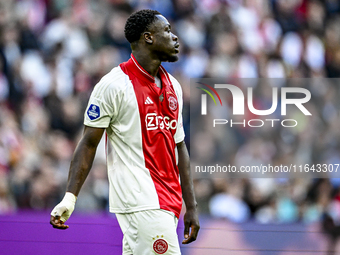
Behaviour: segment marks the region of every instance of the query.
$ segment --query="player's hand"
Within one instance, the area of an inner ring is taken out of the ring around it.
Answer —
[[[65,229],[69,228],[69,226],[64,224],[69,218],[74,210],[75,204],[77,197],[73,194],[67,191],[63,199],[59,204],[55,206],[51,213],[50,223],[53,227],[54,228],[61,229]]]
[[[69,226],[64,224],[64,223],[60,218],[60,216],[55,216],[57,217],[51,216],[50,220],[50,224],[54,227],[53,228],[61,229],[65,229],[69,228]]]
[[[184,238],[185,238],[182,242],[182,244],[187,244],[192,242],[196,240],[200,227],[199,222],[197,209],[195,207],[194,209],[188,210],[186,212],[184,216],[184,227],[185,225],[184,232]]]

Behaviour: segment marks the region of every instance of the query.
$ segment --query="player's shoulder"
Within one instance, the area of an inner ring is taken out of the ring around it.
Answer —
[[[168,73],[167,73],[169,77],[171,82],[173,85],[174,86],[179,86],[180,87],[181,86],[179,82],[172,74]]]
[[[168,75],[170,79],[171,83],[173,86],[176,93],[176,94],[181,96],[182,94],[182,88],[179,82],[174,76],[169,73],[168,74]]]
[[[94,93],[98,92],[103,93],[116,93],[122,90],[128,80],[126,75],[119,66],[115,67],[111,70],[111,71],[104,75],[101,79],[95,86],[93,91]]]

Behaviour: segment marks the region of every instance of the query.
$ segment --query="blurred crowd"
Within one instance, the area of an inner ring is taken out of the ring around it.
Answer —
[[[178,35],[180,43],[180,60],[175,63],[164,63],[165,68],[181,82],[184,94],[184,119],[187,136],[186,141],[190,148],[189,130],[190,78],[212,77],[225,78],[294,78],[298,77],[321,78],[334,78],[340,76],[340,0],[161,0],[0,0],[0,214],[7,214],[21,209],[50,210],[62,197],[65,191],[68,169],[72,154],[83,130],[83,115],[91,91],[100,78],[114,67],[130,57],[130,46],[124,36],[125,21],[133,11],[146,8],[158,10],[170,21],[173,32]],[[318,221],[326,210],[340,215],[340,201],[339,182],[335,179],[208,179],[195,179],[195,187],[201,214],[209,214],[215,217],[224,217],[237,222],[253,219],[262,223],[303,221],[308,222]],[[339,89],[336,84],[313,86],[318,99],[311,107],[315,114],[312,123],[307,123],[295,133],[278,130],[274,139],[260,135],[250,139],[242,129],[230,134],[230,161],[236,163],[247,159],[250,163],[260,160],[273,163],[288,162],[299,151],[305,163],[316,161],[340,163],[340,122]],[[103,145],[101,144],[93,167],[77,201],[77,210],[94,211],[106,209],[108,200],[108,186]]]

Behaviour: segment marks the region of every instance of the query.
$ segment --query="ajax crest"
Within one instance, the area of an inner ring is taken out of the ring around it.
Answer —
[[[168,100],[169,102],[169,108],[173,111],[175,111],[177,108],[178,107],[178,103],[176,98],[172,96],[169,96]]]
[[[163,239],[158,239],[154,241],[153,246],[154,251],[158,254],[163,254],[168,250],[168,246],[167,242]]]

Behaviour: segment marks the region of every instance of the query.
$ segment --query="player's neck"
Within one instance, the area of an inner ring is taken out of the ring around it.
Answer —
[[[143,67],[143,69],[147,71],[151,76],[156,77],[159,69],[160,64],[161,66],[161,61],[157,59],[153,59],[148,52],[138,51],[134,51],[133,54],[139,65]]]

